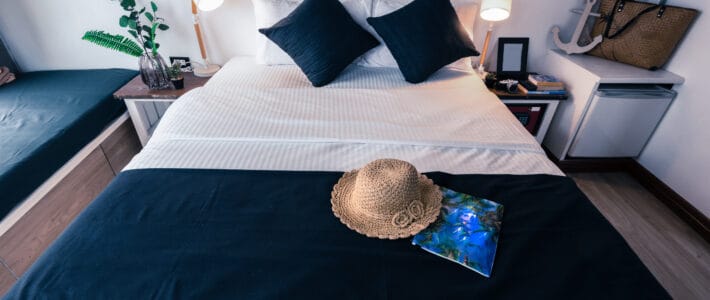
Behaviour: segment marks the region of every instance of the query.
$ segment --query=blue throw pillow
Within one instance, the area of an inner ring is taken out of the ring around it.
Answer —
[[[289,55],[304,73],[313,85],[317,87],[324,86],[332,81],[352,62],[358,57],[379,44],[378,40],[357,24],[338,0],[304,0],[293,12],[270,28],[258,29],[263,34],[277,45]]]
[[[461,58],[479,55],[458,18],[456,13],[449,0],[416,0],[401,8],[384,16],[368,18],[367,22],[373,27],[383,40],[395,59],[406,81],[413,83],[423,82],[431,75],[443,67]]]

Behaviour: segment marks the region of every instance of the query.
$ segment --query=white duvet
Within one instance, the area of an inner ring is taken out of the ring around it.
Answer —
[[[220,169],[344,171],[358,168],[370,161],[380,158],[399,158],[413,163],[421,172],[440,171],[458,174],[563,174],[546,157],[540,146],[475,75],[453,70],[442,70],[425,83],[413,85],[404,81],[397,69],[350,67],[335,81],[326,87],[313,88],[296,66],[266,66],[254,64],[253,58],[234,58],[203,87],[188,93],[176,101],[167,111],[146,147],[131,162],[125,169],[148,168],[207,168]]]

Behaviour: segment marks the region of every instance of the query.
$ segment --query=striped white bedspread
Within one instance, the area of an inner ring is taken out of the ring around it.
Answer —
[[[210,168],[221,169],[345,171],[360,167],[370,161],[380,158],[398,158],[412,162],[421,172],[442,171],[457,174],[563,174],[547,158],[539,145],[476,76],[458,71],[442,70],[426,83],[415,85],[407,84],[396,69],[352,67],[333,83],[323,88],[313,88],[295,66],[257,66],[251,58],[234,58],[202,88],[188,93],[176,101],[167,111],[146,147],[131,162],[125,169],[148,168]]]

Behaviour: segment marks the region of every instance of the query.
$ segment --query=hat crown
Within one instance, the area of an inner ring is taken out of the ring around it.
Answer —
[[[390,159],[380,159],[372,162],[363,167],[358,173],[355,182],[352,195],[358,208],[365,214],[375,218],[390,218],[397,213],[406,209],[412,202],[420,200],[421,195],[419,185],[419,175],[415,167],[411,164],[405,161]]]

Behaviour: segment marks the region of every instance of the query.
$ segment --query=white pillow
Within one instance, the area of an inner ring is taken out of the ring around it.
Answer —
[[[254,32],[257,36],[257,51],[255,59],[258,64],[273,65],[291,65],[295,64],[291,57],[282,50],[275,44],[258,32],[258,29],[270,27],[289,15],[304,0],[252,0],[256,22],[256,28]],[[371,0],[339,0],[357,24],[364,28],[369,28],[366,19],[370,16]],[[372,32],[371,26],[369,31]]]
[[[362,66],[373,67],[381,67],[398,68],[396,61],[382,39],[369,24],[365,28],[380,41],[381,45],[369,51],[359,60],[358,64]],[[473,27],[475,22],[478,9],[478,5],[472,0],[451,0],[453,6],[460,21],[468,34],[469,38],[473,41]],[[412,2],[414,0],[372,0],[372,9],[371,16],[376,17],[385,15],[395,11]],[[446,67],[458,69],[469,71],[472,69],[470,56],[459,60]]]

